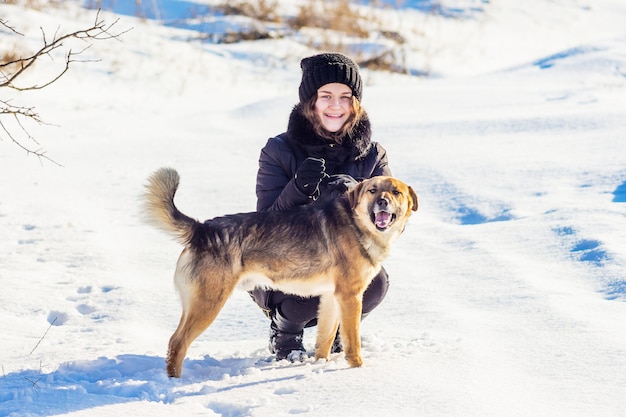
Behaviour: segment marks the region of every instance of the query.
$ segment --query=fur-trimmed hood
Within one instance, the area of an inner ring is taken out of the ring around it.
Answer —
[[[338,144],[334,142],[316,135],[312,125],[304,115],[302,109],[303,104],[297,104],[293,109],[289,118],[288,128],[285,136],[290,145],[295,148],[300,148],[309,156],[318,157],[322,157],[328,161],[340,164],[348,159],[356,161],[366,156],[372,145],[371,138],[371,128],[369,119],[366,113],[364,113],[362,119],[355,127],[352,132],[344,137],[342,143]]]

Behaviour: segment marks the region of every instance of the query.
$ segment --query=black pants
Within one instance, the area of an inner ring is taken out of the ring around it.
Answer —
[[[319,304],[319,297],[302,297],[273,290],[259,288],[255,288],[250,294],[255,302],[265,311],[266,315],[275,321],[278,328],[282,331],[292,333],[296,333],[306,327],[316,326],[317,322],[317,316]],[[363,298],[362,319],[382,302],[388,290],[389,284],[388,276],[383,267],[378,274],[372,281],[364,293]]]

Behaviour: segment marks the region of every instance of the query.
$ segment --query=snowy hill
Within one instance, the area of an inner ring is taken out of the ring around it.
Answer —
[[[442,1],[445,13],[425,13],[422,2],[408,2],[399,24],[420,29],[407,53],[407,66],[428,78],[364,70],[364,105],[372,121],[374,137],[387,148],[393,173],[416,188],[421,205],[386,262],[392,285],[385,301],[362,325],[364,367],[351,370],[339,354],[329,362],[272,362],[266,347],[269,322],[245,293],[236,293],[215,322],[190,348],[182,380],[168,380],[163,366],[167,342],[179,319],[180,307],[171,279],[180,246],[142,222],[138,203],[146,178],[158,167],[174,166],[183,177],[176,204],[185,212],[200,219],[255,209],[254,185],[259,151],[268,137],[282,132],[298,95],[299,59],[315,52],[291,37],[225,45],[189,40],[195,33],[188,27],[174,27],[161,21],[105,12],[101,16],[127,32],[119,40],[97,42],[84,54],[100,61],[76,63],[63,78],[41,92],[2,92],[3,97],[33,106],[49,125],[28,126],[30,132],[62,167],[27,156],[3,136],[0,145],[0,277],[1,283],[0,416],[329,416],[626,416],[626,122],[626,5],[616,0],[519,2]],[[25,36],[2,32],[2,47],[21,41],[33,49],[41,42],[41,26],[47,34],[91,25],[96,12],[72,4],[38,10],[2,4],[0,14]],[[307,332],[304,345],[313,352],[314,332]]]

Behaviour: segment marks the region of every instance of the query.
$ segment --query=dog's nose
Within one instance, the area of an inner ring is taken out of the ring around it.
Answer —
[[[386,199],[382,198],[380,198],[379,200],[378,198],[377,204],[379,207],[383,209],[387,207],[388,205],[388,201]]]

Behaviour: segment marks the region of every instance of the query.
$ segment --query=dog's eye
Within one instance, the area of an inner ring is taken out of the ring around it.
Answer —
[[[397,196],[401,194],[398,190],[394,190],[392,191],[393,195]]]
[[[372,194],[376,193],[376,189],[372,188],[373,189],[368,189],[368,192]]]

